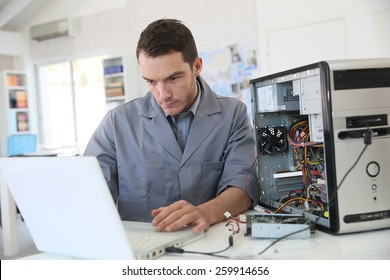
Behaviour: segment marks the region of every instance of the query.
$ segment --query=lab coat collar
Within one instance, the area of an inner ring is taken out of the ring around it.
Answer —
[[[201,77],[198,77],[198,81],[201,87],[203,93],[194,119],[190,131],[185,149],[183,153],[177,143],[176,139],[163,111],[157,103],[149,91],[145,97],[139,115],[145,117],[150,120],[145,121],[145,130],[171,154],[175,158],[180,162],[180,167],[185,164],[204,141],[209,136],[213,129],[219,121],[221,109],[217,101],[215,94],[207,84]]]

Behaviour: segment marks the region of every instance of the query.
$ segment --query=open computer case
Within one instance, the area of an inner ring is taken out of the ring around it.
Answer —
[[[362,59],[354,60],[324,61],[250,80],[252,97],[254,132],[256,140],[257,160],[257,172],[261,188],[260,205],[270,208],[276,213],[288,213],[301,214],[315,223],[318,227],[333,233],[344,233],[370,230],[390,227],[390,59]]]

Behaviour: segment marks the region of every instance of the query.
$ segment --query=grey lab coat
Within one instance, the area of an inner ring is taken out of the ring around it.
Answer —
[[[255,169],[251,168],[249,176],[246,176],[255,158],[254,136],[245,105],[238,99],[219,96],[214,93],[202,78],[198,78],[202,91],[201,100],[192,124],[184,152],[182,152],[166,117],[150,92],[143,97],[136,99],[114,109],[105,116],[91,138],[84,155],[97,157],[109,186],[112,195],[117,204],[122,220],[152,221],[151,210],[168,205],[182,198],[195,205],[201,204],[215,197],[229,186],[244,188],[256,205],[259,197],[259,187]]]

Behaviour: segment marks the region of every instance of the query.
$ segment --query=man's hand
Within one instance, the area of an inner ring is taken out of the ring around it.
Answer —
[[[195,206],[184,200],[180,200],[166,207],[162,207],[154,210],[150,213],[155,217],[152,223],[157,231],[175,231],[187,226],[193,227],[192,228],[193,233],[197,234],[208,229],[210,225],[208,214],[205,209],[201,206]]]
[[[250,197],[246,195],[244,191],[236,187],[229,187],[218,196],[215,198],[198,206],[195,206],[184,200],[178,201],[166,207],[162,207],[154,210],[150,213],[155,217],[152,223],[157,231],[175,231],[187,226],[192,227],[192,231],[197,234],[203,231],[207,231],[210,225],[223,221],[227,218],[223,215],[228,210],[231,215],[235,216],[247,210],[252,205],[252,201]]]

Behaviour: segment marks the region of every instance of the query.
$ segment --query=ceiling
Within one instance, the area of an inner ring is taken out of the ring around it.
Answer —
[[[16,31],[22,26],[39,11],[42,7],[52,0],[0,0],[0,30],[12,31]]]

